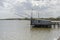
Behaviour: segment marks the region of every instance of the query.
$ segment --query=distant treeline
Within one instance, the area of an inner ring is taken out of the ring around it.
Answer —
[[[50,20],[54,20],[59,21],[60,19],[60,18],[39,18],[41,19]]]
[[[0,19],[1,20],[31,20],[31,18],[7,18],[8,19]],[[33,19],[38,19],[49,20],[53,20],[60,21],[60,18],[32,18]]]
[[[60,18],[32,18],[33,19],[38,19],[49,20],[53,20],[60,21]],[[25,20],[30,20],[31,18],[25,18]]]

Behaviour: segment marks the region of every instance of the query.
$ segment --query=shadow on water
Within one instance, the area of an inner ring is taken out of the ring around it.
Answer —
[[[44,25],[46,26],[40,25],[38,26],[34,25],[36,26],[32,26],[32,28],[51,28],[51,26]]]
[[[42,26],[35,26],[31,28],[31,31],[51,31],[53,29],[50,27],[44,26],[46,27]]]

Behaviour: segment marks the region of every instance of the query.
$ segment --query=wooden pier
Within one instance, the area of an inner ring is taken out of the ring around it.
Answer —
[[[60,21],[51,21],[52,23],[51,27],[52,25],[52,28],[60,27]]]
[[[34,25],[31,27],[33,27],[42,28],[40,27],[45,28],[59,28],[60,26],[60,21],[54,21],[42,20],[31,20],[31,25]]]

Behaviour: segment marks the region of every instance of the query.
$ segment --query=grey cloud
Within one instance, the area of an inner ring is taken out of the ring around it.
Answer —
[[[4,0],[0,0],[0,6],[4,6],[3,5]]]
[[[17,3],[16,9],[17,9],[21,11],[22,10],[25,10],[23,9],[28,10],[33,10],[31,9],[36,10],[45,10],[49,8],[48,6],[41,6],[43,7],[37,6],[35,5],[34,7],[30,1],[25,1],[27,2],[22,2],[20,6],[20,4],[18,5]],[[21,9],[21,10],[20,10],[20,9]]]
[[[40,16],[41,17],[49,17],[54,16],[55,17],[60,15],[59,13],[60,13],[59,9],[60,11],[60,3],[58,1],[58,3],[54,5],[50,4],[47,2],[49,5],[44,6],[44,5],[40,7],[41,6],[35,6],[37,5],[33,6],[30,0],[28,0],[25,2],[20,3],[20,2],[15,3],[15,1],[13,0],[8,0],[10,1],[4,0],[0,0],[0,6],[2,6],[4,8],[3,6],[5,5],[2,3],[7,2],[11,4],[9,7],[8,5],[9,9],[11,5],[12,8],[8,10],[13,10],[13,12],[17,13],[17,14],[26,16],[28,15],[25,15],[25,10],[32,10],[33,9],[35,11],[39,11],[41,13]],[[38,1],[40,0],[36,0]],[[0,9],[1,9],[1,8],[0,7]],[[28,14],[29,16],[29,13]]]
[[[33,0],[36,1],[41,1],[39,0]]]
[[[50,6],[42,6],[41,8],[40,6],[37,6],[36,5],[34,7],[30,1],[22,2],[22,3],[18,3],[16,6],[14,6],[15,8],[14,7],[16,13],[20,15],[23,15],[25,13],[25,10],[32,10],[32,9],[36,11],[38,11],[42,13],[44,11],[47,11],[43,13],[47,13],[48,10],[49,10],[49,8],[51,8]],[[46,15],[49,16],[50,14]],[[48,12],[48,13],[50,13]]]
[[[30,10],[32,7],[32,5],[28,3],[24,3],[21,5],[23,5],[25,9]]]
[[[0,6],[3,6],[3,4],[4,3],[0,2]]]
[[[59,8],[60,8],[60,3],[58,3],[58,5],[56,4],[56,5],[51,5],[51,4],[45,6],[44,5],[40,7],[40,6],[36,6],[36,5],[34,6],[32,4],[29,0],[27,0],[26,2],[22,2],[22,3],[18,2],[15,5],[12,5],[12,4],[14,4],[14,2],[10,2],[12,7],[13,6],[13,9],[16,10],[14,12],[20,15],[24,15],[25,16],[25,10],[32,10],[33,9],[34,11],[39,11],[42,14],[40,15],[41,17],[51,17],[54,16],[55,17],[55,16],[58,16],[58,15],[60,12],[58,12],[58,9],[60,10]],[[2,3],[3,3],[3,0]],[[28,15],[30,15],[28,14]],[[12,9],[11,9],[12,10]],[[58,14],[57,13],[58,13]],[[57,15],[56,14],[57,14]],[[27,16],[27,15],[26,16]]]

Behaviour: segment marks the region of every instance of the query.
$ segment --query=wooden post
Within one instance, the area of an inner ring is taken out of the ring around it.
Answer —
[[[60,25],[59,24],[58,22],[58,29]]]
[[[51,28],[53,28],[53,25],[51,25]]]
[[[54,27],[55,29],[55,25],[54,23]]]
[[[38,13],[38,19],[39,17],[39,11]]]

